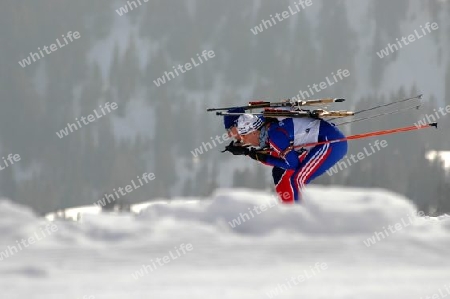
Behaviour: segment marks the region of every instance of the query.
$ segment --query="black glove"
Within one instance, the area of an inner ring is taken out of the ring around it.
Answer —
[[[254,149],[253,149],[248,152],[248,156],[253,159],[262,162],[266,162],[269,155],[267,154],[261,153]]]
[[[225,148],[222,152],[226,152],[227,151],[233,154],[234,155],[249,155],[247,154],[251,151],[246,147],[244,147],[239,145],[235,145],[234,141],[230,141],[232,142],[227,146]]]

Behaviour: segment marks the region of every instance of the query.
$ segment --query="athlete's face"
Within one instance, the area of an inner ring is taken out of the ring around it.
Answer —
[[[234,138],[235,140],[240,142],[242,139],[238,132],[237,128],[238,127],[234,126],[227,130],[227,131],[229,138]]]
[[[259,146],[259,142],[260,132],[258,129],[257,131],[255,131],[245,135],[241,135],[242,140],[243,144],[248,145],[255,146]]]

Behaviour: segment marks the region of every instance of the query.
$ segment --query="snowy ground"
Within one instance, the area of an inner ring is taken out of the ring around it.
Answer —
[[[304,206],[275,206],[272,195],[248,190],[219,190],[212,198],[188,203],[154,204],[143,209],[139,215],[84,215],[80,222],[58,221],[50,222],[34,216],[28,209],[0,200],[0,298],[59,298],[106,298],[189,298],[327,298],[384,298],[407,299],[425,297],[441,293],[438,298],[450,295],[450,235],[450,217],[433,218],[417,217],[417,211],[405,198],[380,190],[326,188],[312,187],[306,191]],[[229,222],[240,217],[240,213],[247,220],[233,229]],[[22,239],[34,238],[35,244],[19,245]],[[370,237],[374,243],[366,245]]]

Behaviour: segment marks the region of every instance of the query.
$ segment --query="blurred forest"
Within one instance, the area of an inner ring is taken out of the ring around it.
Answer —
[[[17,1],[7,0],[0,11],[0,91],[0,142],[2,155],[20,154],[22,161],[0,172],[0,195],[29,206],[41,213],[95,202],[106,192],[128,183],[145,172],[155,172],[155,181],[131,193],[127,201],[136,202],[162,197],[185,196],[205,196],[224,184],[223,176],[234,186],[267,189],[272,187],[270,169],[250,161],[243,167],[230,168],[231,163],[240,164],[244,158],[219,153],[220,146],[194,159],[191,151],[224,132],[221,119],[204,112],[208,106],[240,104],[253,99],[280,99],[294,96],[309,84],[318,83],[337,69],[348,69],[353,75],[318,94],[318,97],[344,97],[348,102],[336,108],[356,110],[422,93],[424,87],[418,82],[398,85],[396,90],[382,90],[384,74],[399,58],[399,52],[380,60],[374,53],[403,34],[404,25],[412,21],[408,12],[415,11],[440,24],[440,32],[428,38],[440,54],[436,59],[446,68],[445,77],[433,72],[427,75],[446,87],[444,99],[427,92],[421,109],[343,127],[346,133],[357,133],[372,130],[411,125],[435,108],[450,105],[450,64],[447,60],[450,39],[444,38],[449,29],[450,1],[434,1],[366,1],[368,8],[363,22],[357,27],[350,21],[351,1],[314,1],[314,7],[284,24],[279,24],[255,36],[249,30],[271,14],[285,10],[290,1],[261,1],[153,0],[121,17],[114,11],[127,1],[94,0],[61,0]],[[324,175],[314,183],[384,188],[406,195],[423,211],[432,215],[450,213],[450,179],[440,160],[430,162],[424,158],[427,150],[450,150],[448,135],[449,119],[441,118],[440,129],[386,137],[389,147],[333,176]],[[61,139],[54,134],[81,116],[87,116],[100,105],[113,101],[119,103],[117,111]],[[152,82],[175,65],[188,62],[204,50],[215,50],[216,58],[159,87]],[[81,38],[25,68],[17,62],[69,31],[80,31]],[[350,153],[358,153],[374,139],[351,142]],[[369,50],[364,64],[355,59],[364,43]],[[366,86],[361,81],[361,70],[367,70],[371,84]],[[417,69],[431,60],[416,59]],[[367,40],[370,31],[374,39]]]

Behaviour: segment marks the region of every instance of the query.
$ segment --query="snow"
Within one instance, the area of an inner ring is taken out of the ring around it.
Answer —
[[[162,200],[132,206],[133,213],[99,214],[95,207],[81,207],[68,212],[82,214],[79,222],[56,220],[51,222],[36,216],[28,209],[5,200],[0,201],[0,254],[7,252],[9,247],[18,246],[16,241],[39,235],[41,239],[8,257],[1,255],[0,265],[2,298],[47,298],[83,298],[96,299],[133,298],[272,298],[387,298],[406,299],[430,296],[440,291],[445,293],[450,281],[450,262],[447,257],[450,246],[450,217],[430,218],[422,217],[408,199],[393,193],[377,189],[350,189],[314,186],[306,190],[303,205],[288,206],[276,204],[273,194],[241,189],[219,189],[209,198]],[[242,216],[247,220],[234,228],[228,223]],[[377,241],[374,234],[384,232],[385,236]],[[376,241],[366,246],[368,237]],[[273,292],[283,289],[279,296]]]
[[[444,163],[444,168],[448,170],[449,168],[450,170],[450,151],[428,151],[426,154],[426,159],[432,161],[438,158]]]

